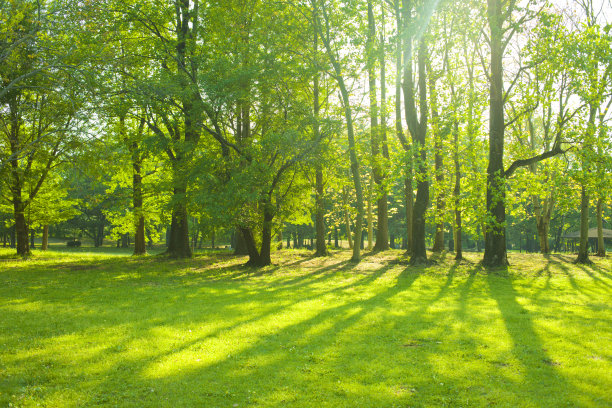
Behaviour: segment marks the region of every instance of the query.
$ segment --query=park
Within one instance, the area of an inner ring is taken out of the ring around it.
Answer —
[[[172,0],[0,0],[0,407],[611,407],[612,379],[612,0]]]
[[[455,262],[449,254],[438,255],[435,265],[412,267],[400,249],[365,256],[359,264],[351,263],[349,250],[334,251],[330,257],[318,258],[302,250],[283,250],[273,255],[274,264],[263,269],[245,267],[246,256],[236,257],[224,251],[198,253],[193,260],[162,260],[155,257],[135,258],[113,249],[99,252],[52,251],[27,261],[0,259],[1,366],[0,403],[4,406],[70,406],[343,407],[443,406],[602,407],[611,405],[612,363],[610,354],[612,265],[609,258],[584,266],[574,265],[568,255],[510,254],[511,266],[488,271],[478,264],[477,254],[466,254],[465,261]]]

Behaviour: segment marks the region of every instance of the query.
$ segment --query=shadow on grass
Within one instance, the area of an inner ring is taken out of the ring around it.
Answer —
[[[81,270],[69,277],[59,269],[42,275],[30,289],[13,294],[14,301],[42,302],[39,309],[33,311],[11,310],[11,321],[43,320],[43,328],[36,328],[38,351],[30,357],[11,357],[12,364],[30,368],[46,364],[78,372],[79,365],[107,361],[98,374],[84,373],[86,385],[81,385],[82,405],[119,405],[123,402],[144,406],[253,406],[313,406],[349,403],[353,406],[453,406],[466,405],[474,396],[483,405],[507,402],[486,397],[479,380],[496,371],[496,367],[465,369],[465,376],[457,376],[451,368],[444,370],[435,363],[443,356],[445,364],[456,364],[456,372],[475,351],[478,339],[474,333],[482,328],[470,299],[478,296],[496,305],[512,342],[512,352],[525,371],[526,397],[534,406],[547,403],[538,399],[537,387],[544,387],[549,393],[570,396],[574,390],[554,368],[557,362],[550,360],[526,310],[520,303],[507,270],[499,270],[485,277],[476,265],[461,273],[457,262],[442,274],[426,268],[401,267],[392,261],[374,270],[355,270],[356,265],[346,260],[330,259],[331,264],[311,270],[285,271],[284,265],[255,270],[239,266],[237,258],[225,257],[220,260],[199,259],[183,261],[130,260],[86,272]],[[66,347],[88,347],[87,339],[72,338],[76,333],[107,333],[111,340],[84,360],[57,361],[56,349],[44,346],[65,337]],[[28,373],[27,386],[53,389],[53,377]],[[464,332],[455,332],[456,319],[466,322]],[[47,294],[61,280],[61,293]],[[476,283],[489,289],[474,293]],[[215,354],[216,358],[200,363],[199,359]],[[71,380],[80,384],[84,381],[72,374]],[[452,341],[461,346],[457,355]],[[159,271],[148,270],[157,264]]]
[[[523,396],[528,398],[537,406],[542,402],[538,397],[543,388],[552,392],[563,392],[565,399],[571,407],[577,405],[572,401],[573,387],[553,367],[562,363],[552,360],[547,354],[540,338],[536,332],[529,312],[517,301],[518,295],[512,284],[511,280],[507,278],[507,267],[496,275],[490,273],[486,278],[491,296],[496,302],[504,322],[506,329],[512,340],[512,352],[522,366],[525,372],[525,379],[530,393]]]

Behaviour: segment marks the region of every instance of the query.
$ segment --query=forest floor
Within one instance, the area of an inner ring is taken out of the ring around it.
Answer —
[[[95,406],[144,407],[482,407],[612,407],[612,258],[596,259],[592,266],[574,266],[571,255],[510,254],[511,267],[487,271],[477,264],[481,254],[467,254],[468,260],[457,264],[450,254],[436,256],[437,264],[427,267],[409,267],[400,250],[368,255],[358,265],[348,262],[350,252],[339,251],[326,258],[313,258],[306,252],[287,250],[273,254],[274,265],[258,270],[242,266],[246,259],[225,254],[201,254],[189,261],[175,261],[153,256],[133,258],[122,253],[38,252],[29,261],[15,260],[10,250],[0,250],[0,406],[90,407]]]

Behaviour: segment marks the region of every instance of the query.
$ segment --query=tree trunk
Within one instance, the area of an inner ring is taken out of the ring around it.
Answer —
[[[13,199],[14,209],[15,225],[16,243],[17,253],[19,256],[26,257],[30,255],[29,236],[28,226],[25,217],[25,211],[21,198],[14,194]]]
[[[16,225],[13,225],[10,230],[10,247],[12,248],[16,248]]]
[[[404,90],[406,117],[414,148],[414,156],[417,179],[417,193],[413,208],[412,221],[412,250],[410,262],[412,265],[428,263],[425,242],[425,215],[429,200],[429,182],[427,176],[426,140],[428,115],[427,110],[427,80],[426,76],[427,44],[422,37],[419,42],[419,47],[417,60],[418,70],[419,106],[420,119],[418,118],[415,97],[415,88],[412,76],[412,43],[410,39],[406,41],[404,76]]]
[[[349,248],[349,249],[353,249],[353,244],[350,223],[350,215],[348,207],[348,193],[346,187],[343,186],[343,202],[345,210],[345,224],[346,232]]]
[[[374,18],[372,1],[368,0],[368,31],[366,47],[368,79],[369,85],[371,140],[372,166],[373,177],[377,187],[375,193],[377,200],[377,218],[376,241],[374,247],[374,251],[381,251],[389,249],[388,238],[388,220],[387,197],[386,188],[384,184],[385,177],[381,154],[381,144],[383,144],[382,128],[384,125],[383,121],[386,120],[384,103],[386,98],[385,75],[385,66],[384,57],[380,58],[381,51],[376,51],[376,26]],[[380,127],[378,120],[379,110],[377,102],[377,94],[375,68],[377,57],[378,53],[381,72],[381,108],[380,110],[381,120]],[[381,42],[381,49],[383,53],[384,42]]]
[[[238,227],[235,232],[234,235],[234,255],[249,255],[248,246],[247,248],[246,240],[245,242],[243,231],[242,233],[243,228]]]
[[[350,224],[350,220],[349,215],[347,210],[345,213],[345,218],[346,232],[349,249],[353,249],[353,244],[351,230]]]
[[[334,70],[336,82],[337,81],[342,99],[347,129],[347,135],[349,147],[349,155],[351,166],[351,172],[355,189],[356,197],[356,208],[357,212],[354,241],[358,244],[353,246],[353,254],[351,260],[354,262],[359,262],[361,257],[359,243],[361,240],[364,216],[364,203],[359,161],[357,156],[350,96],[343,77],[342,68],[336,57],[331,45],[329,36],[330,34],[328,28],[326,31],[327,36],[323,34],[321,24],[316,24],[319,30],[319,34],[325,46],[329,59]],[[324,25],[329,28],[329,22],[324,3],[321,6],[326,24]]]
[[[339,233],[337,225],[335,228],[334,226],[334,248],[338,249],[339,247]]]
[[[372,181],[370,181],[369,186],[368,196],[367,215],[367,233],[368,243],[367,250],[372,250],[373,246],[373,223],[372,192]]]
[[[169,257],[176,258],[190,258],[192,255],[190,244],[188,228],[188,214],[186,204],[181,202],[176,202],[173,207],[172,213],[171,230],[170,238],[167,253]],[[174,188],[174,197],[179,197],[182,202],[185,192],[185,188]]]
[[[412,183],[412,171],[404,180],[405,184],[404,193],[405,198],[406,220],[406,255],[412,255],[413,246],[412,225],[412,221],[414,201],[414,195]]]
[[[543,218],[536,220],[537,224],[537,229],[540,252],[543,254],[547,254],[550,253],[549,238],[548,240],[549,230],[549,221]]]
[[[324,201],[324,192],[323,169],[319,163],[316,168],[316,195],[315,199],[316,211],[316,220],[315,224],[316,234],[316,249],[315,256],[319,257],[327,255],[327,248],[325,242],[325,229],[324,214],[325,210]],[[314,127],[313,131],[315,140],[320,140],[319,118],[320,114],[319,85],[319,71],[315,73],[313,84],[313,97],[314,123]],[[316,61],[318,50],[318,36],[315,31],[314,38],[315,65],[317,65]],[[318,69],[318,65],[314,68]]]
[[[405,28],[402,23],[400,0],[395,0],[394,5],[396,20],[396,73],[397,71],[395,86],[395,125],[396,135],[405,151],[411,151],[407,140],[404,134],[402,123],[402,77],[400,74],[403,68],[402,63],[404,49],[402,40],[404,35]],[[408,255],[412,255],[412,222],[413,200],[412,173],[411,162],[407,166],[407,174],[404,182],[405,186],[404,190],[406,225],[406,236],[405,240],[406,252]],[[412,156],[408,159],[412,161]]]
[[[262,240],[260,253],[255,266],[262,267],[267,266],[271,264],[271,251],[272,229],[272,223],[274,216],[274,212],[270,207],[270,203],[264,203],[264,216],[262,232]]]
[[[103,245],[104,233],[104,229],[105,219],[104,215],[101,215],[98,220],[94,237],[94,247],[98,248],[102,246]]]
[[[44,225],[43,228],[42,239],[41,250],[45,251],[48,250],[49,227],[48,225]]]
[[[455,209],[455,222],[453,231],[453,235],[455,255],[455,260],[463,260],[462,251],[462,217],[460,197],[461,189],[461,168],[459,158],[459,125],[456,118],[453,125],[454,153],[453,157],[455,169],[455,184],[453,192],[453,196]]]
[[[434,142],[434,154],[435,192],[436,209],[435,214],[436,223],[435,226],[434,243],[432,248],[433,252],[442,252],[444,249],[444,217],[445,203],[443,195],[444,176],[443,161],[443,143],[438,110],[437,95],[435,85],[436,81],[431,68],[431,64],[428,64],[429,84],[430,97],[429,104],[431,107],[431,119]]]
[[[597,254],[598,257],[606,257],[605,244],[603,234],[603,219],[602,215],[603,211],[603,200],[600,196],[597,201],[596,215],[597,219],[597,229],[598,235],[597,239],[598,245],[597,244],[598,249]]]
[[[274,212],[271,207],[270,203],[267,201],[262,203],[263,209],[263,221],[262,236],[261,249],[258,251],[252,231],[250,228],[240,228],[249,254],[249,259],[246,265],[254,267],[264,267],[271,264],[272,222],[274,218]]]
[[[327,256],[327,247],[325,241],[325,233],[326,233],[324,217],[325,209],[323,196],[324,192],[323,173],[321,168],[319,167],[316,172],[316,208],[317,206],[316,215],[316,251],[315,256]]]
[[[145,220],[143,210],[142,181],[142,177],[140,173],[140,163],[137,161],[133,163],[133,196],[134,218],[135,231],[134,250],[133,255],[146,255],[145,227]]]
[[[581,188],[581,208],[580,239],[580,243],[578,257],[575,262],[582,264],[591,264],[588,253],[588,249],[589,211],[589,197],[586,191],[584,183]]]
[[[246,265],[249,266],[258,266],[259,253],[257,249],[255,241],[252,230],[250,228],[240,227],[240,230],[243,237],[243,240],[249,256],[249,259]]]
[[[126,234],[122,234],[120,241],[121,245],[121,248],[128,248],[129,244],[128,243],[128,237],[129,237],[127,233]]]
[[[503,46],[502,13],[500,0],[488,0],[488,20],[490,28],[491,59],[490,70],[489,146],[489,162],[487,170],[487,193],[486,197],[487,211],[491,220],[485,231],[485,252],[482,264],[489,267],[508,266],[505,230],[505,180],[503,163],[505,123],[504,109],[503,74]]]

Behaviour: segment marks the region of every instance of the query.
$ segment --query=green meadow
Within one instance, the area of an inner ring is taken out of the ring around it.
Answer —
[[[455,263],[451,254],[432,257],[437,263],[427,267],[410,267],[400,251],[369,254],[358,264],[349,263],[350,252],[339,251],[326,258],[314,258],[305,252],[287,250],[273,253],[273,265],[258,270],[244,267],[247,258],[221,253],[199,253],[194,259],[175,261],[156,256],[135,258],[111,252],[37,252],[27,261],[12,258],[12,250],[0,250],[0,406],[19,407],[432,407],[612,407],[612,260],[595,258],[592,266],[574,265],[570,255],[510,254],[511,267],[487,271],[477,264],[482,254],[467,254],[467,261]]]

